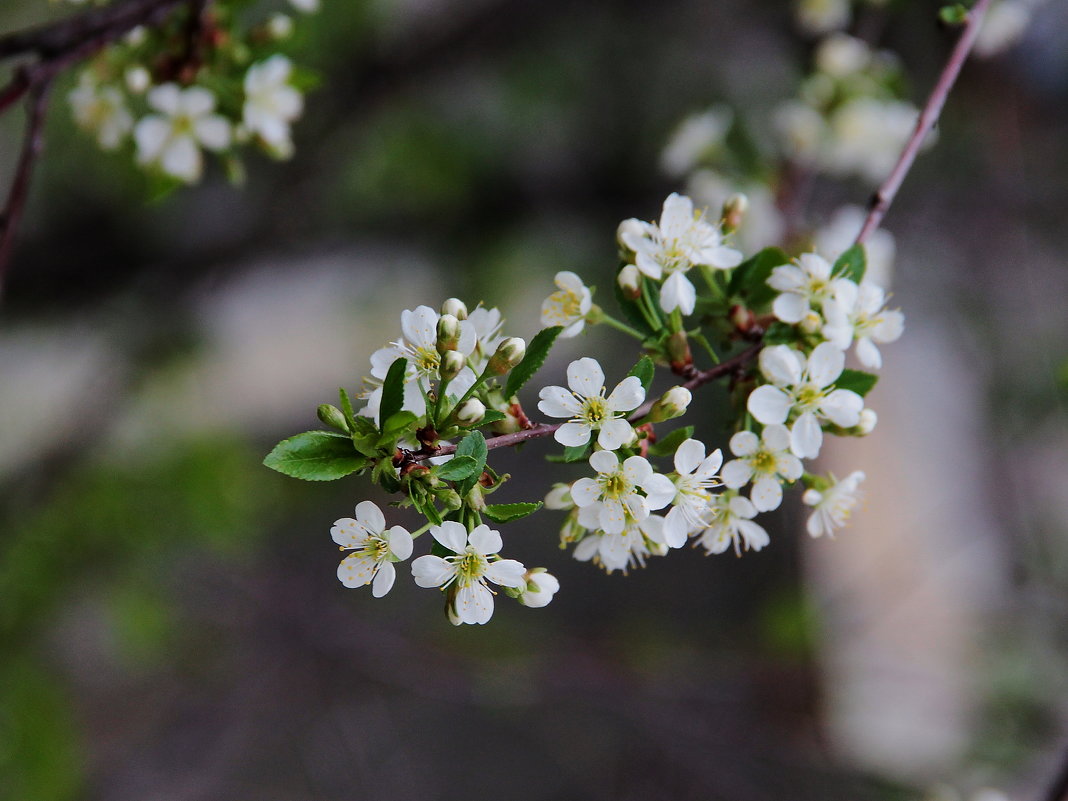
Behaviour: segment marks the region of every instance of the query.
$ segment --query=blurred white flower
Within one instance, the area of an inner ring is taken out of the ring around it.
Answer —
[[[645,390],[637,376],[629,376],[619,383],[609,396],[605,398],[604,373],[598,362],[590,356],[571,362],[567,369],[569,390],[558,386],[546,386],[540,391],[538,409],[550,417],[571,419],[555,431],[554,437],[560,444],[571,447],[586,445],[590,440],[594,431],[598,431],[597,443],[606,450],[612,451],[629,442],[634,436],[633,428],[625,418],[626,414],[640,406],[645,399]]]
[[[814,508],[807,522],[807,530],[812,537],[819,537],[823,535],[833,536],[834,530],[845,525],[862,495],[858,486],[865,478],[863,471],[855,471],[839,482],[831,475],[832,485],[821,491],[810,487],[801,498],[806,505]]]
[[[846,205],[839,208],[832,214],[828,223],[817,231],[814,238],[814,249],[819,252],[825,254],[832,263],[846,250],[853,245],[868,213],[858,205]],[[870,233],[864,244],[866,259],[866,267],[864,281],[873,283],[885,288],[889,287],[896,248],[893,235],[884,228],[878,228]]]
[[[815,55],[816,69],[834,78],[843,78],[863,70],[870,64],[872,55],[870,47],[862,40],[841,32],[836,32],[822,40],[817,47]]]
[[[661,168],[666,174],[676,178],[686,175],[703,160],[723,148],[725,139],[734,119],[734,112],[729,106],[717,105],[702,113],[689,116],[680,123],[672,134],[660,157]]]
[[[795,17],[800,28],[808,34],[817,35],[846,28],[850,23],[852,17],[850,0],[797,0],[795,11]]]
[[[75,89],[71,91],[68,97],[76,124],[82,129],[93,135],[102,149],[109,151],[117,149],[126,139],[133,127],[133,118],[127,107],[124,96],[119,90],[112,86],[97,84],[91,74],[83,72]]]
[[[840,176],[855,174],[875,184],[888,176],[897,160],[905,143],[913,132],[918,118],[918,109],[910,103],[898,100],[884,100],[862,96],[846,102],[832,112],[829,123],[830,137],[822,152],[822,165],[828,172]],[[922,146],[929,147],[935,139],[929,135]]]
[[[293,7],[305,13],[313,13],[319,11],[320,7],[320,0],[289,0],[289,1]]]
[[[153,88],[147,95],[148,104],[159,113],[146,116],[137,123],[134,133],[140,165],[155,165],[163,172],[188,183],[199,180],[203,166],[201,146],[214,151],[220,151],[229,147],[231,140],[231,126],[226,118],[213,113],[216,103],[214,95],[207,89],[195,86],[183,90],[177,84],[169,83]]]
[[[974,44],[974,51],[978,56],[986,58],[997,55],[1014,46],[1023,36],[1031,20],[1032,13],[1031,4],[1017,0],[1001,0],[992,4],[988,10]]]
[[[413,549],[413,540],[408,531],[398,525],[386,530],[384,517],[378,506],[370,501],[362,501],[355,507],[355,518],[343,518],[336,521],[331,529],[332,539],[344,550],[354,550],[340,564],[337,571],[338,578],[345,587],[357,587],[372,583],[372,593],[374,597],[381,597],[388,593],[394,583],[396,574],[393,561],[402,561],[410,557]]]
[[[288,58],[279,54],[251,66],[245,74],[244,83],[245,99],[243,107],[243,124],[249,132],[258,136],[272,154],[280,158],[288,158],[293,152],[290,123],[299,117],[303,109],[303,96],[290,82],[293,65]]]
[[[776,205],[774,194],[767,185],[760,183],[735,184],[710,169],[702,169],[693,173],[687,183],[687,190],[696,203],[711,209],[721,209],[727,200],[738,193],[744,194],[748,202],[748,207],[742,218],[740,227],[732,233],[732,239],[743,252],[754,252],[781,242],[785,227],[783,218]]]
[[[541,323],[543,328],[555,326],[560,326],[564,329],[560,334],[561,338],[574,337],[584,329],[585,317],[592,305],[592,293],[579,276],[572,271],[561,271],[555,274],[554,282],[559,289],[544,300],[541,307]]]

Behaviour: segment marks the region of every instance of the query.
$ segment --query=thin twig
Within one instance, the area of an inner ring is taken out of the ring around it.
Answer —
[[[701,372],[681,385],[688,390],[693,390],[715,379],[729,375],[741,369],[753,359],[763,347],[763,343],[757,343],[732,358]],[[555,424],[537,424],[528,429],[491,438],[485,441],[488,449],[515,446],[527,441],[552,435],[563,423]],[[448,444],[439,447],[420,451],[411,455],[410,462],[422,461],[428,458],[452,454],[456,449],[456,445]],[[655,401],[650,400],[635,410],[628,419],[634,423],[649,414]]]
[[[977,37],[984,17],[991,0],[979,0],[968,13],[967,22],[918,118],[916,126],[891,173],[873,196],[869,213],[856,239],[857,244],[863,243],[872,232],[878,228],[912,166],[924,141],[937,122],[946,100]]]
[[[44,144],[44,123],[46,119],[51,82],[47,81],[36,86],[32,90],[29,97],[25,138],[12,184],[0,218],[0,286],[2,286],[3,273],[11,250],[16,228],[24,210],[33,169]]]

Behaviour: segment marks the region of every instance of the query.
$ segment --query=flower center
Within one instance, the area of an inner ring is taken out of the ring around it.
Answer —
[[[811,409],[818,405],[823,397],[823,390],[812,383],[803,385],[796,393],[795,398],[795,404],[799,409],[803,411]]]
[[[483,555],[470,548],[465,554],[457,558],[455,562],[458,582],[462,585],[468,585],[480,579],[485,572],[488,563]]]
[[[597,425],[601,423],[610,416],[606,400],[603,396],[587,397],[583,402],[583,407],[580,417],[586,422],[592,425]]]
[[[389,549],[388,542],[384,539],[371,535],[365,543],[359,550],[360,555],[366,558],[370,558],[379,563],[386,561],[389,556]]]
[[[436,349],[432,350],[427,348],[420,347],[416,348],[412,360],[416,367],[422,372],[426,374],[437,373],[440,366],[440,355]]]
[[[192,134],[194,130],[194,126],[192,118],[185,114],[179,114],[172,118],[172,127],[174,135],[179,136],[188,135]]]
[[[774,455],[768,451],[764,450],[759,450],[750,457],[750,463],[752,468],[755,473],[764,474],[770,474],[775,472],[776,468],[776,460]]]
[[[610,498],[620,498],[631,493],[634,487],[628,479],[620,472],[608,474],[602,474],[600,478],[600,482],[604,496]]]

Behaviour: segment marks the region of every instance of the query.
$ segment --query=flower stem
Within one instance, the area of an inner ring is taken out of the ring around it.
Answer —
[[[634,328],[607,314],[602,311],[595,321],[590,321],[596,324],[603,323],[608,325],[641,341],[646,340],[646,335]]]

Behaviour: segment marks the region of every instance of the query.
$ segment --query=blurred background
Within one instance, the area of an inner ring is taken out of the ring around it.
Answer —
[[[1016,49],[967,67],[941,121],[938,144],[920,158],[886,221],[897,242],[893,300],[908,316],[905,338],[884,348],[883,380],[869,398],[881,421],[871,438],[835,442],[822,456],[823,469],[867,472],[866,503],[836,540],[809,540],[797,496],[768,520],[772,546],[739,559],[684,549],[627,576],[605,575],[556,548],[558,516],[544,512],[505,529],[507,555],[556,573],[564,588],[545,610],[500,601],[488,627],[450,627],[434,594],[402,580],[385,600],[339,586],[329,526],[368,494],[360,479],[305,485],[260,466],[278,439],[318,426],[314,407],[358,386],[373,351],[399,335],[399,311],[453,296],[503,309],[508,334],[531,337],[556,270],[578,271],[608,308],[619,220],[654,217],[679,181],[660,171],[660,152],[682,118],[720,102],[733,106],[759,141],[778,103],[794,95],[811,53],[787,3],[764,0],[566,3],[555,0],[345,0],[303,19],[294,57],[323,76],[295,130],[296,156],[286,163],[252,159],[244,188],[231,188],[217,169],[200,185],[148,203],[147,182],[127,157],[104,154],[74,127],[60,87],[0,310],[0,796],[4,801],[278,799],[453,799],[492,794],[517,799],[940,799],[1039,799],[1068,747],[1068,326],[1065,322],[1068,176],[1068,5],[1046,3]],[[935,24],[937,2],[902,2],[875,12],[882,43],[900,54],[917,104],[932,84],[955,36]],[[518,475],[507,497],[534,501],[566,474],[539,459],[549,446],[536,442],[521,454],[494,452],[495,464]],[[557,347],[539,382],[558,383],[568,359],[595,354],[618,375],[636,355],[600,328]],[[817,228],[841,202],[865,203],[870,183],[816,181],[800,223]],[[6,0],[0,8],[3,31],[68,13],[33,0]],[[0,117],[0,176],[7,187],[23,122],[17,112]],[[706,441],[726,443],[716,393],[691,407]]]

